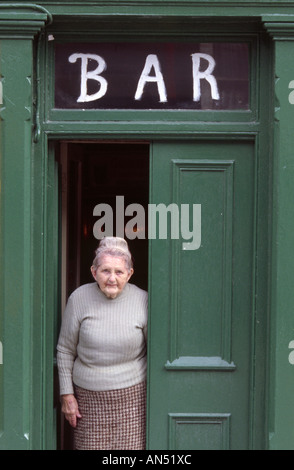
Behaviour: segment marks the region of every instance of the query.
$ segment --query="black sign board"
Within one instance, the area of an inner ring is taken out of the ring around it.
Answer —
[[[55,43],[55,108],[62,109],[190,109],[245,110],[249,108],[249,47],[246,43],[152,43]]]

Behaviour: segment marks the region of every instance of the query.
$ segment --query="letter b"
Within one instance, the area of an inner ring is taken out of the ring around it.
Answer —
[[[74,53],[68,59],[70,63],[75,63],[77,59],[81,59],[81,80],[80,95],[76,102],[88,102],[100,99],[106,94],[108,85],[107,80],[99,75],[106,69],[106,63],[102,57],[98,55],[92,54]],[[97,81],[100,85],[99,90],[95,93],[91,95],[88,94],[88,80],[93,80]],[[89,60],[95,60],[98,64],[95,70],[89,71],[88,68],[88,64]]]

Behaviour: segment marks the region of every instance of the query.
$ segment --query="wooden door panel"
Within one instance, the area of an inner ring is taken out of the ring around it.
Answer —
[[[193,204],[201,205],[201,240],[197,249],[183,249],[185,240],[181,236],[172,238],[172,230],[166,240],[158,238],[150,241],[151,252],[150,281],[149,409],[149,447],[160,449],[208,449],[247,448],[249,442],[251,411],[250,397],[252,356],[252,288],[254,280],[255,180],[255,154],[253,142],[177,143],[157,143],[153,145],[151,203],[168,205],[174,203],[181,209],[182,204],[190,204],[190,232],[193,224]]]

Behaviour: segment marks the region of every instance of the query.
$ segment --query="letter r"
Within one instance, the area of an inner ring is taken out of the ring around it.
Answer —
[[[199,101],[201,97],[200,80],[205,79],[210,84],[211,90],[211,95],[212,99],[216,100],[220,99],[217,82],[215,78],[212,74],[216,64],[214,58],[208,54],[200,53],[193,53],[192,56],[193,78],[193,101]],[[208,63],[208,66],[204,72],[200,72],[200,67],[201,59],[205,59]]]

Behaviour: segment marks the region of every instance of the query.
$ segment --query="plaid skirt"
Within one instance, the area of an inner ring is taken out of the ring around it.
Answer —
[[[91,391],[75,386],[76,396],[81,416],[74,431],[74,445],[76,450],[140,450],[145,449],[146,427],[146,381],[133,386],[122,389],[106,391]]]

